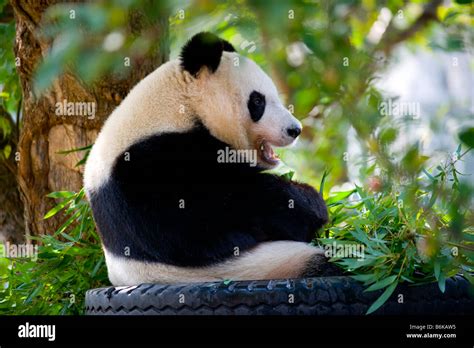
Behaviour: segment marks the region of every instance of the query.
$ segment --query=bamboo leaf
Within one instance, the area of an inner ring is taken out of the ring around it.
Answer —
[[[66,150],[58,151],[57,154],[68,154],[70,153],[83,151],[90,150],[92,147],[92,145],[88,145],[88,146],[81,147],[68,150]]]
[[[396,288],[398,284],[398,282],[393,282],[389,287],[388,286],[382,294],[368,309],[366,314],[370,314],[379,309],[389,298],[392,294]]]
[[[63,209],[65,208],[65,206],[70,202],[68,201],[64,201],[54,207],[49,211],[45,214],[44,218],[45,220],[53,216]]]
[[[320,189],[319,190],[320,194],[324,201],[324,189],[325,183],[330,171],[326,169],[325,170],[322,177],[320,185]]]
[[[434,273],[436,280],[439,280],[441,267],[439,260],[436,260],[434,264]]]
[[[393,283],[397,278],[397,275],[392,275],[377,282],[373,284],[363,291],[368,292],[375,291],[386,287]]]
[[[471,148],[474,148],[474,127],[470,127],[470,128],[465,129],[458,134],[460,140],[466,145]]]
[[[58,191],[50,193],[45,197],[57,199],[60,198],[68,198],[72,197],[75,193],[76,192],[68,191]]]
[[[439,274],[438,285],[440,290],[443,294],[445,292],[446,276],[442,273]]]
[[[372,283],[376,278],[374,274],[361,274],[357,275],[350,276],[358,281],[363,282],[366,284]]]

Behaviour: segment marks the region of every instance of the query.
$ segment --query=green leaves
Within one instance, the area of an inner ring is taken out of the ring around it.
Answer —
[[[294,171],[289,171],[281,175],[282,178],[286,180],[291,181],[295,173]]]
[[[84,296],[86,290],[108,284],[106,268],[99,238],[96,231],[90,208],[85,198],[84,190],[78,192],[60,191],[51,193],[47,196],[60,201],[56,206],[47,213],[45,219],[61,213],[65,220],[62,226],[52,235],[45,235],[31,238],[38,246],[37,260],[29,259],[19,259],[15,260],[0,258],[0,314],[48,315],[69,314],[82,314],[84,310]]]
[[[34,82],[34,89],[37,94],[45,92],[58,77],[68,70],[77,76],[86,84],[91,84],[106,75],[118,78],[127,77],[133,70],[130,66],[151,56],[157,56],[157,51],[165,58],[168,54],[166,37],[161,26],[168,22],[168,5],[166,1],[161,1],[147,4],[136,1],[117,1],[98,3],[52,4],[43,15],[41,29],[35,34],[52,43],[50,50],[36,70]]]
[[[47,195],[48,198],[53,198],[55,199],[64,198],[68,199],[76,195],[76,193],[72,191],[55,191],[57,192],[53,192]]]
[[[396,139],[398,135],[398,131],[394,128],[392,127],[387,128],[383,129],[380,135],[380,139],[381,143],[385,144],[389,144],[393,143]]]
[[[446,276],[442,273],[439,274],[438,285],[440,290],[443,294],[445,292]]]
[[[80,152],[85,152],[85,153],[82,159],[79,160],[75,165],[75,167],[78,167],[85,164],[89,155],[93,145],[92,144],[86,146],[72,149],[68,150],[59,151],[58,153],[67,155],[71,153]]]
[[[0,161],[11,159],[13,149],[15,148],[17,132],[14,129],[18,120],[14,121],[18,117],[17,113],[21,98],[21,91],[15,65],[16,59],[13,49],[15,34],[15,23],[11,16],[5,16],[0,24],[0,57]],[[0,4],[0,16],[5,8],[4,5],[8,2],[4,2]],[[9,22],[5,22],[7,18],[11,18]]]
[[[15,34],[15,23],[13,19],[8,23],[0,23],[0,36],[3,40],[0,40],[0,87],[1,85],[0,94],[0,105],[3,106],[10,115],[14,115],[16,113],[21,97],[21,91],[16,70],[16,58],[13,49]],[[2,116],[0,116],[1,121]]]
[[[397,279],[397,275],[393,275],[376,282],[364,290],[368,292],[372,291],[375,291],[386,287],[390,285]]]
[[[454,155],[439,164],[432,163],[419,152],[415,146],[406,157],[405,161],[419,161],[410,170],[412,177],[411,182],[390,185],[374,193],[367,183],[349,191],[332,192],[326,200],[330,215],[330,222],[324,234],[325,238],[318,238],[319,243],[328,247],[335,244],[364,246],[362,256],[348,252],[331,260],[348,272],[357,280],[364,284],[367,292],[384,290],[366,313],[373,313],[385,303],[399,284],[406,282],[413,284],[437,282],[440,291],[445,292],[447,279],[457,274],[463,274],[467,279],[474,280],[470,273],[474,268],[474,230],[464,221],[472,221],[472,211],[469,207],[472,188],[465,183],[459,181],[456,165],[469,150],[462,152],[462,147],[458,146]],[[378,163],[377,168],[369,167],[370,173],[378,172],[381,179],[388,181],[386,174]]]
[[[402,168],[404,168],[408,173],[412,175],[417,173],[423,168],[423,164],[428,160],[428,157],[421,155],[419,150],[418,145],[415,145],[406,153],[402,160]]]
[[[389,298],[392,294],[396,288],[398,284],[399,283],[395,282],[388,287],[386,289],[382,294],[368,309],[366,314],[370,314],[374,312],[382,306]]]
[[[326,180],[329,174],[329,171],[326,169],[323,174],[320,184],[319,191],[321,195],[321,196],[324,200],[324,189]]]
[[[459,133],[459,139],[466,145],[471,148],[474,148],[474,127],[470,127],[470,128],[465,129]]]
[[[60,211],[65,208],[68,203],[67,201],[63,201],[63,202],[57,205],[45,214],[44,219],[47,219],[55,215]]]

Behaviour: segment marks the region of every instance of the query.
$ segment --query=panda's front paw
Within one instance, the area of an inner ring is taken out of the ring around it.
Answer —
[[[303,183],[292,182],[292,184],[296,190],[297,190],[301,207],[315,222],[318,226],[316,227],[318,228],[322,226],[328,222],[328,213],[326,205],[320,194],[311,186]]]

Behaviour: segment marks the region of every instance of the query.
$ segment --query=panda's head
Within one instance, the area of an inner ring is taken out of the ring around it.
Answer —
[[[187,104],[193,112],[215,137],[236,149],[256,150],[258,154],[258,165],[263,168],[271,168],[278,164],[278,159],[273,150],[272,146],[282,147],[292,144],[300,133],[302,128],[301,124],[281,103],[275,85],[265,72],[253,61],[236,53],[231,44],[210,33],[200,33],[191,38],[182,49],[180,57],[187,88]]]

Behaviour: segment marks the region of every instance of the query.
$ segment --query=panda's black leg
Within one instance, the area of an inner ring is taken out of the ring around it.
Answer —
[[[255,214],[259,215],[260,220],[264,221],[262,228],[270,237],[273,240],[290,240],[306,242],[310,242],[315,237],[316,233],[328,220],[328,215],[326,206],[324,201],[320,195],[315,189],[308,185],[282,179],[272,175],[266,175],[262,174],[260,178],[261,182],[258,186],[258,195],[259,199],[255,205]]]
[[[342,276],[344,272],[340,267],[333,263],[328,261],[328,260],[324,255],[320,254],[314,254],[310,259],[301,273],[301,277],[319,277],[338,276]]]

